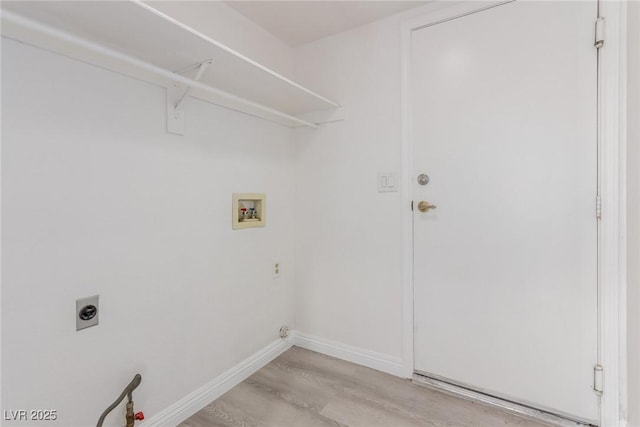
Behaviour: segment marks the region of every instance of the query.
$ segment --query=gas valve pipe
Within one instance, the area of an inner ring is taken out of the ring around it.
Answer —
[[[133,379],[125,388],[119,397],[103,412],[98,421],[97,427],[102,427],[105,418],[114,408],[118,406],[125,396],[128,396],[128,401],[126,407],[126,427],[134,427],[135,420],[143,420],[145,415],[141,412],[134,414],[133,407],[132,393],[141,383],[141,374],[136,374]]]

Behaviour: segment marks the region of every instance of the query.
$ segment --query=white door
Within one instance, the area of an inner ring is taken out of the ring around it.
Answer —
[[[414,161],[414,253],[415,371],[495,395],[585,420],[598,419],[598,399],[593,389],[593,369],[597,359],[597,229],[595,211],[597,171],[596,114],[596,50],[593,45],[597,3],[591,1],[510,3],[413,31],[410,76],[411,127]],[[420,199],[438,207],[423,213],[416,208]],[[418,184],[417,174],[428,174],[428,185]]]

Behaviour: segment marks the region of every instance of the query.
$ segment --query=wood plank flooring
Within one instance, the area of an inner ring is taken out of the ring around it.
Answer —
[[[543,425],[491,408],[425,388],[406,380],[297,347],[293,347],[243,382],[182,423],[180,427],[417,427],[542,427]]]

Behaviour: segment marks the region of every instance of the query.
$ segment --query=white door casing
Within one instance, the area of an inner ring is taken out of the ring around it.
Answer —
[[[597,192],[596,53],[593,43],[593,25],[597,11],[595,2],[515,2],[412,31],[408,86],[411,96],[411,134],[415,174],[427,173],[432,180],[424,187],[412,182],[416,202],[422,199],[439,206],[428,213],[414,212],[414,245],[415,369],[494,394],[581,419],[598,421],[598,398],[592,389],[593,367],[597,362],[597,224],[594,204]]]

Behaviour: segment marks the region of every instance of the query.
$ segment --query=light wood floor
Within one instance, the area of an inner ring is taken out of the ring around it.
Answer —
[[[179,427],[337,427],[415,427],[419,426],[438,427],[544,427],[539,424],[493,409],[416,385],[406,380],[300,348],[293,347],[230,391],[182,423]]]

